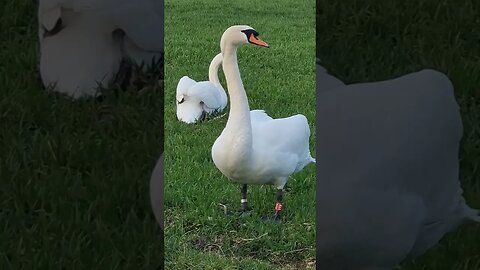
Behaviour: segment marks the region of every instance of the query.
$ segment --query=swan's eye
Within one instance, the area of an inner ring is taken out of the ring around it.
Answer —
[[[256,38],[257,38],[258,35],[259,37],[259,33],[256,31],[252,29],[246,29],[248,30],[244,30],[240,31],[242,32],[246,35],[247,39],[253,38],[252,37],[252,36]]]
[[[182,98],[179,102],[177,99],[177,103],[179,104],[182,104],[185,100],[185,98]]]

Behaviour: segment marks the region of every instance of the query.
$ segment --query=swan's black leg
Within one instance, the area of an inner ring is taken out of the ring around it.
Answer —
[[[251,213],[249,208],[248,210],[247,195],[247,184],[242,184],[240,185],[241,197],[241,208],[238,212],[238,215],[241,217],[245,217],[250,215]],[[227,211],[225,205],[221,205],[224,207],[225,214],[228,215],[232,214],[232,213]]]
[[[241,210],[242,214],[248,211],[247,194],[247,184],[241,184],[240,188],[241,194]]]
[[[206,111],[202,110],[202,113],[198,120],[199,121],[204,121],[206,119],[207,113]]]
[[[275,212],[274,219],[273,217],[274,222],[280,222],[281,218],[281,212],[283,209],[283,204],[282,202],[284,193],[283,189],[277,189],[276,200],[275,208]]]

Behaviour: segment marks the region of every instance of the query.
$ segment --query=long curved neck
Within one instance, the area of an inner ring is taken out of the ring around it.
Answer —
[[[234,134],[235,138],[242,142],[244,147],[251,147],[252,141],[252,132],[250,116],[250,110],[245,90],[240,75],[240,73],[237,61],[237,49],[234,45],[226,44],[226,46],[222,48],[223,62],[223,69],[227,83],[227,87],[230,99],[230,111],[225,130]]]
[[[221,63],[222,65],[222,58],[223,60],[222,53],[219,53],[213,58],[209,66],[209,81],[215,84],[215,85],[219,85],[221,86],[218,76],[218,70]]]
[[[218,75],[218,70],[223,61],[223,58],[222,53],[218,53],[212,60],[209,66],[209,81],[216,85],[219,90],[221,97],[223,106],[226,106],[227,102],[227,95],[224,89],[219,80]]]

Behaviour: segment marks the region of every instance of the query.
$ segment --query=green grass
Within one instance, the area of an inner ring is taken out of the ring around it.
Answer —
[[[152,214],[149,197],[149,177],[162,150],[163,130],[163,93],[157,83],[158,74],[145,77],[146,88],[142,91],[134,87],[117,95],[106,90],[106,99],[101,103],[94,100],[73,101],[63,96],[43,91],[37,69],[37,42],[36,5],[31,1],[22,0],[3,3],[0,10],[0,147],[0,269],[157,269],[162,263],[161,257],[163,245],[159,228]]]
[[[480,12],[480,2],[472,0],[460,1],[411,0],[403,1],[369,1],[349,0],[343,1],[326,0],[317,2],[317,53],[326,69],[347,83],[388,79],[425,68],[432,68],[446,73],[454,84],[457,100],[460,106],[464,128],[464,135],[461,146],[460,157],[460,179],[465,192],[466,199],[470,206],[480,209],[480,47],[480,22],[477,17]],[[435,247],[424,255],[403,265],[402,270],[434,269],[439,270],[480,270],[480,224],[468,224],[449,234]]]
[[[232,212],[240,208],[240,196],[239,185],[231,182],[217,170],[211,158],[211,147],[225,126],[228,113],[222,117],[210,119],[200,124],[188,125],[176,120],[175,94],[177,82],[185,74],[198,81],[207,80],[209,62],[220,51],[219,40],[225,29],[234,24],[246,24],[255,28],[260,34],[260,38],[270,45],[269,49],[245,45],[239,49],[238,61],[251,109],[264,109],[273,117],[285,117],[299,113],[306,115],[311,127],[311,150],[314,157],[315,142],[315,68],[314,64],[315,44],[315,3],[311,1],[289,1],[285,0],[273,2],[245,1],[165,1],[165,99],[165,231],[166,269],[303,269],[315,267],[315,166],[311,165],[290,179],[285,199],[285,209],[284,224],[276,225],[260,221],[261,216],[273,214],[276,193],[274,186],[250,186],[248,198],[254,213],[251,217],[241,219],[225,216],[218,203],[225,204]]]

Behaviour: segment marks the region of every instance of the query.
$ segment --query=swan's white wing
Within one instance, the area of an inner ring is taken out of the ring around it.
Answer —
[[[303,148],[308,147],[310,132],[309,126],[306,117],[302,115],[296,115],[285,118],[272,119],[268,120],[266,113],[263,117],[260,113],[256,113],[256,117],[252,119],[252,129],[253,137],[257,141],[253,143],[260,143],[264,146],[272,147],[276,150],[289,151],[287,152],[298,153],[303,152]]]
[[[195,84],[188,88],[188,96],[192,97],[196,97],[206,105],[206,109],[208,112],[222,108],[221,96],[217,86],[212,83],[208,81],[203,81]]]
[[[274,120],[263,110],[254,110],[250,111],[250,114],[252,125],[256,125],[260,123],[261,122],[265,121]]]
[[[257,111],[252,119],[252,128],[253,146],[255,150],[267,150],[276,156],[271,158],[278,158],[283,155],[283,161],[279,159],[278,162],[291,162],[295,160],[297,164],[293,164],[291,173],[301,170],[305,166],[312,161],[310,154],[309,145],[310,129],[306,117],[302,115],[296,115],[286,118],[272,119],[267,115]]]
[[[176,95],[177,101],[181,101],[183,95],[187,95],[188,93],[188,89],[197,82],[187,76],[183,76],[179,81],[177,85],[176,91]]]

